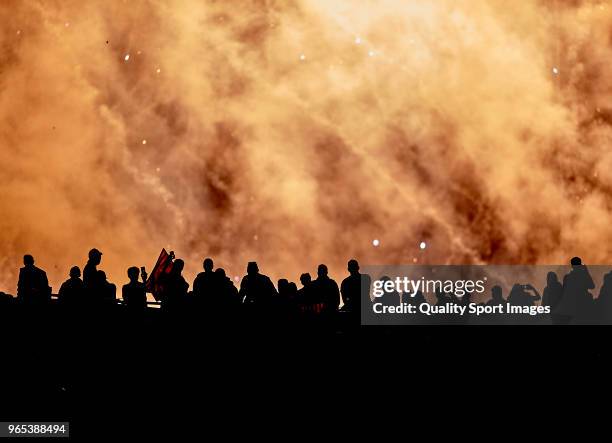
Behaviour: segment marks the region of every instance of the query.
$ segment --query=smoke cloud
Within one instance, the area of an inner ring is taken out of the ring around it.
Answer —
[[[209,255],[232,276],[243,274],[247,260],[257,260],[264,274],[294,279],[324,261],[338,279],[350,257],[364,263],[565,263],[570,255],[581,255],[586,263],[610,263],[612,164],[612,77],[606,69],[612,57],[612,7],[602,1],[500,1],[300,0],[162,1],[3,0],[0,6],[0,287],[13,293],[22,254],[32,252],[57,289],[71,265],[85,263],[87,251],[94,246],[104,251],[103,266],[112,281],[122,283],[128,265],[152,265],[162,246],[186,260],[190,279]]]

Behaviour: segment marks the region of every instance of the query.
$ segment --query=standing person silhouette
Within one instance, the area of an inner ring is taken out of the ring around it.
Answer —
[[[97,267],[101,262],[102,256],[102,252],[95,248],[94,248],[89,251],[88,257],[88,261],[83,270],[83,279],[84,287],[88,290],[93,288],[98,280],[97,271]]]
[[[214,271],[215,277],[215,287],[217,303],[222,309],[228,309],[235,308],[239,301],[238,292],[233,282],[226,274],[225,270],[222,268],[218,268]]]
[[[502,287],[498,285],[496,285],[491,288],[491,294],[492,298],[485,303],[486,306],[496,306],[503,305],[507,302],[506,301],[503,297]]]
[[[17,296],[19,300],[29,304],[33,303],[38,304],[44,303],[50,301],[51,289],[48,284],[48,280],[45,271],[35,266],[35,262],[32,255],[26,254],[23,258],[24,267],[20,268],[17,290]]]
[[[204,272],[200,272],[196,277],[193,284],[193,294],[200,305],[201,304],[208,303],[210,298],[216,295],[214,293],[216,289],[216,283],[218,279],[213,270],[214,266],[213,260],[210,258],[206,258],[203,262],[203,266]]]
[[[328,313],[335,312],[337,311],[340,303],[340,294],[338,286],[336,282],[328,276],[328,269],[326,265],[320,264],[317,271],[318,276],[316,280],[312,282],[314,292],[316,293],[318,298],[323,302],[323,310]]]
[[[163,310],[176,312],[181,310],[185,305],[187,301],[187,294],[189,287],[189,285],[182,275],[182,273],[184,266],[184,261],[180,259],[177,259],[173,262],[171,272],[165,276],[163,283],[163,288],[161,296],[161,306]]]
[[[560,318],[555,312],[555,311],[561,300],[563,295],[563,287],[559,281],[557,274],[551,271],[547,275],[547,284],[543,291],[542,301],[541,305],[550,307],[551,315],[550,313],[551,320],[553,324],[559,324],[563,322],[563,318]]]
[[[350,275],[341,282],[341,292],[343,303],[343,310],[352,312],[353,311],[358,311],[360,302],[365,297],[369,297],[371,282],[371,277],[366,274],[361,274],[359,271],[359,264],[356,259],[351,259],[347,265],[347,269]]]
[[[140,272],[138,267],[131,267],[127,270],[127,274],[130,281],[122,287],[122,297],[126,305],[128,312],[133,313],[139,313],[144,312],[147,306],[146,291],[144,282],[140,282],[139,279]]]
[[[303,273],[300,277],[300,282],[303,286],[297,292],[296,297],[299,309],[303,312],[312,312],[314,304],[315,304],[314,295],[312,291],[312,276],[308,273]]]
[[[535,302],[541,299],[541,297],[537,289],[530,284],[520,284],[516,283],[518,284],[514,284],[508,296],[507,302],[513,305],[520,306],[534,306]]]
[[[597,305],[597,310],[599,314],[599,319],[601,323],[608,325],[612,324],[612,270],[604,275],[603,279],[603,283],[600,289],[599,295],[596,301]]]
[[[563,283],[563,293],[562,297],[553,313],[561,317],[563,323],[589,323],[593,314],[593,298],[589,291],[595,288],[593,280],[588,270],[579,257],[573,257],[570,262],[571,268],[570,272],[564,276]]]
[[[61,285],[58,295],[58,303],[62,306],[69,309],[75,309],[82,300],[84,287],[83,282],[81,279],[81,272],[78,266],[73,266],[71,269],[69,274],[70,278]]]
[[[268,305],[274,296],[278,295],[276,290],[272,282],[268,276],[259,273],[259,269],[256,262],[249,262],[247,266],[247,274],[241,281],[239,294],[244,303],[248,305],[263,306]]]

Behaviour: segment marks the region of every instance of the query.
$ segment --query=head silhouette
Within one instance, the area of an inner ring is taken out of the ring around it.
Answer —
[[[175,273],[179,275],[182,273],[184,266],[184,261],[181,259],[177,259],[173,262],[172,271]]]
[[[94,248],[89,251],[89,252],[88,256],[90,261],[96,264],[100,264],[102,256],[102,254],[98,249]]]
[[[206,258],[203,263],[203,267],[206,272],[211,272],[213,269],[214,263],[213,265],[213,260],[210,258]]]
[[[249,262],[247,266],[247,274],[250,275],[254,275],[258,273],[259,271],[258,266],[256,262]]]
[[[96,273],[99,282],[106,282],[107,278],[107,277],[104,271],[98,269],[97,274]]]
[[[279,279],[278,282],[278,289],[279,293],[283,293],[283,294],[287,292],[289,285],[289,283],[287,279]]]
[[[318,265],[317,274],[320,277],[327,277],[328,273],[328,269],[326,265],[322,264]]]
[[[76,278],[80,278],[81,274],[80,268],[77,266],[73,266],[70,270],[70,274],[69,272],[70,277],[76,279]]]
[[[34,259],[32,255],[28,254],[25,254],[23,258],[23,262],[25,266],[33,266],[34,264]]]
[[[350,274],[354,274],[358,272],[360,268],[358,263],[357,260],[353,259],[352,259],[348,261],[347,269]]]
[[[300,277],[300,281],[303,286],[306,286],[311,283],[312,279],[311,275],[308,273],[302,273]]]
[[[215,275],[221,277],[219,278],[224,278],[226,277],[226,273],[224,269],[222,268],[218,268],[214,271],[215,273]]]
[[[580,257],[573,257],[570,262],[570,263],[572,267],[577,266],[583,265]]]
[[[552,286],[558,284],[559,282],[558,277],[556,273],[551,271],[552,272],[548,272],[547,277],[547,284],[548,286]]]
[[[127,270],[127,274],[129,279],[131,282],[135,282],[138,281],[139,275],[139,271],[138,267],[132,266]]]

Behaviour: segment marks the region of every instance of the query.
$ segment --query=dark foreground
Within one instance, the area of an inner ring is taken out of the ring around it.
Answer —
[[[127,429],[136,433],[198,431],[218,427],[228,436],[257,428],[273,433],[277,422],[322,426],[326,422],[338,424],[368,416],[391,396],[400,401],[414,401],[416,391],[425,387],[426,394],[438,399],[452,388],[468,387],[474,382],[503,384],[524,377],[545,388],[554,375],[571,367],[597,367],[600,372],[609,372],[611,328],[603,327],[473,327],[464,326],[362,327],[351,314],[341,312],[327,318],[301,316],[286,318],[259,312],[240,312],[227,316],[212,312],[204,316],[187,312],[173,318],[158,309],[148,308],[144,314],[131,315],[120,305],[104,312],[64,312],[55,302],[43,309],[13,303],[0,309],[0,332],[3,340],[2,381],[3,419],[8,420],[70,421],[72,436],[114,436]],[[444,385],[443,395],[435,389]]]

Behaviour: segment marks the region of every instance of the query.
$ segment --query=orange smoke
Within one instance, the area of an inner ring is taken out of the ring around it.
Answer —
[[[607,71],[612,54],[612,7],[601,1],[521,1],[483,0],[415,2],[396,0],[203,1],[5,0],[0,4],[0,210],[0,287],[13,292],[21,255],[32,252],[56,289],[71,265],[85,263],[87,251],[94,246],[104,251],[103,267],[114,282],[121,283],[128,265],[151,265],[163,246],[185,259],[189,279],[201,266],[202,257],[211,256],[232,275],[242,275],[247,261],[257,259],[263,272],[296,280],[301,271],[313,272],[318,262],[328,263],[334,277],[340,277],[347,259],[355,256],[363,263],[564,263],[570,255],[582,255],[586,263],[610,262],[612,163],[612,78]]]

